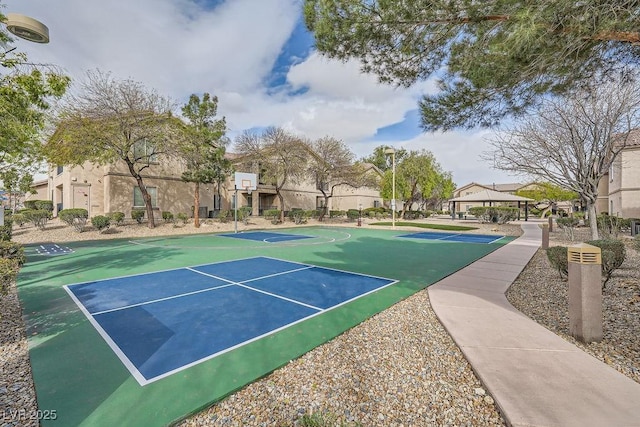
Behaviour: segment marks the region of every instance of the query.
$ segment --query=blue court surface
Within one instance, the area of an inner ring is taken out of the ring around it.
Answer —
[[[283,233],[279,233],[256,231],[249,232],[220,234],[220,236],[226,237],[243,239],[257,241],[261,241],[271,243],[296,240],[313,238],[313,236],[309,236],[294,234]]]
[[[468,234],[433,232],[417,232],[419,233],[414,233],[396,236],[398,237],[445,241],[450,242],[476,243],[487,244],[497,242],[506,236],[494,235]]]
[[[140,384],[145,385],[297,323],[375,291],[395,283],[393,279],[365,275],[265,257],[251,258],[64,286],[68,293]]]

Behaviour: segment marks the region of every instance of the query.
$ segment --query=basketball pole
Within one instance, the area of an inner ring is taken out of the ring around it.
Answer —
[[[238,190],[237,185],[234,185],[235,192],[234,199],[234,233],[238,233],[237,222],[238,201]]]

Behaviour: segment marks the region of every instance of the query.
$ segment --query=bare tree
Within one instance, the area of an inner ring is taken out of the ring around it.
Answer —
[[[307,168],[308,174],[315,179],[316,188],[321,192],[324,198],[324,208],[320,215],[319,220],[321,221],[325,215],[329,200],[334,194],[336,188],[343,185],[356,188],[368,185],[377,186],[374,177],[362,163],[354,163],[354,155],[344,142],[335,138],[326,136],[308,143],[310,157]]]
[[[308,151],[303,140],[297,136],[288,132],[281,128],[269,127],[261,134],[246,132],[239,136],[236,142],[236,151],[244,160],[258,165],[261,182],[273,185],[281,206],[280,220],[284,221],[285,202],[282,190],[288,184],[295,184],[303,175],[307,162]]]
[[[536,114],[519,122],[505,132],[497,134],[491,142],[494,150],[483,157],[494,161],[496,168],[551,182],[558,186],[575,192],[586,202],[592,238],[598,239],[595,204],[598,196],[598,185],[620,151],[626,146],[629,133],[637,124],[640,117],[640,87],[635,79],[628,79],[608,83],[596,89],[583,89],[572,92],[571,96],[546,100]]]
[[[62,109],[56,122],[56,130],[48,141],[45,147],[45,155],[50,162],[61,165],[81,165],[87,161],[98,164],[108,164],[120,161],[125,163],[130,174],[136,181],[145,204],[149,228],[155,228],[152,200],[144,182],[144,173],[154,163],[158,162],[161,156],[167,156],[172,148],[171,142],[179,123],[178,119],[172,116],[170,101],[152,91],[148,91],[142,84],[131,80],[116,81],[107,73],[97,71],[88,73],[86,81],[82,83],[80,94],[71,97]]]

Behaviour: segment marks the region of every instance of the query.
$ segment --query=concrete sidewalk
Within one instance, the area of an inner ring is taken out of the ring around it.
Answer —
[[[507,423],[512,426],[640,426],[640,385],[634,381],[566,341],[516,310],[503,295],[541,245],[541,228],[535,223],[522,224],[524,235],[474,263],[428,288],[431,304],[435,312],[497,404]]]

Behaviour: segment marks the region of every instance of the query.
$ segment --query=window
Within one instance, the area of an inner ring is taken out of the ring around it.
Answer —
[[[145,140],[142,140],[135,142],[132,148],[133,152],[134,160],[137,161],[149,163],[153,163],[157,162],[157,155],[155,152],[155,148],[152,144]]]
[[[609,170],[609,174],[610,182],[613,182],[614,180],[614,168],[613,164],[611,164]]]
[[[139,207],[145,207],[144,199],[143,199],[141,190],[138,186],[134,186],[134,207],[138,208]],[[151,198],[152,207],[157,208],[157,187],[146,187],[149,194]]]
[[[56,174],[59,175],[63,172],[63,166],[57,166],[56,169]]]

